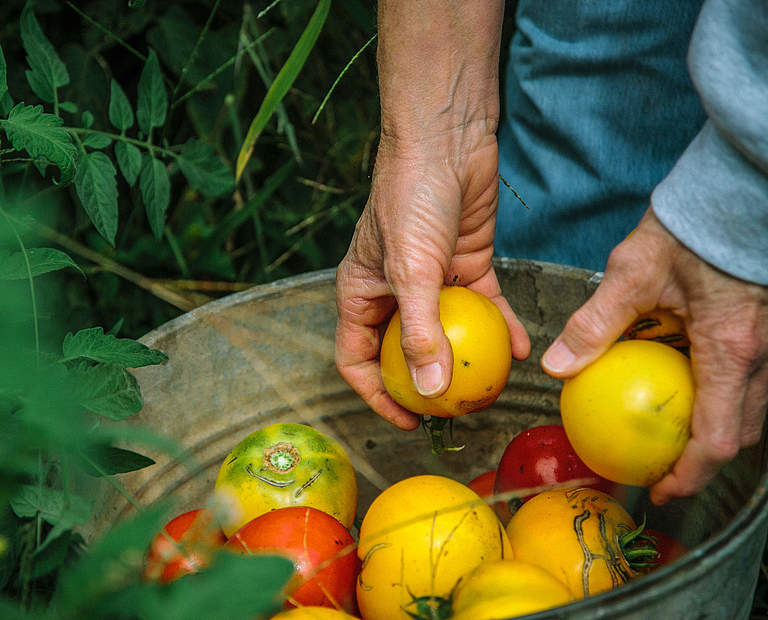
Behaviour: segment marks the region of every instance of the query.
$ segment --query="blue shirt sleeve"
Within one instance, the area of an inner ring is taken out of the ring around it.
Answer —
[[[679,240],[704,260],[732,275],[751,282],[768,285],[768,3],[763,0],[707,0],[702,9],[692,36],[688,57],[690,74],[708,117],[707,122],[665,178],[654,190],[651,201],[657,217]]]

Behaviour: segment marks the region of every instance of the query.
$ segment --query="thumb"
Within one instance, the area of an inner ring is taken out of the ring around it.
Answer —
[[[618,280],[603,280],[591,298],[570,317],[563,331],[553,342],[544,354],[541,363],[544,370],[550,375],[562,378],[572,376],[597,358],[611,346],[638,315],[638,311],[631,302],[631,288],[626,287]]]
[[[436,397],[445,392],[451,382],[453,360],[452,349],[440,322],[439,307],[440,285],[433,287],[426,287],[412,294],[405,293],[398,296],[401,322],[401,346],[414,384],[418,392],[424,397]]]

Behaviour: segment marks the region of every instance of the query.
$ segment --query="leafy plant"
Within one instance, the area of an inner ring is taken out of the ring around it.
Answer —
[[[151,537],[159,530],[171,506],[140,506],[120,484],[120,474],[153,465],[135,446],[150,445],[178,456],[175,442],[127,422],[142,408],[141,391],[130,369],[164,362],[165,356],[133,339],[155,326],[218,295],[298,272],[337,264],[367,194],[370,155],[375,136],[375,97],[330,97],[329,86],[376,91],[372,71],[361,59],[356,64],[367,78],[356,82],[341,79],[372,39],[372,11],[357,0],[340,0],[334,12],[329,0],[269,3],[258,12],[248,3],[194,0],[168,5],[141,2],[111,3],[40,0],[3,3],[0,61],[0,387],[0,614],[3,618],[164,617],[250,618],[273,610],[292,566],[281,558],[247,559],[222,555],[208,571],[163,588],[140,582],[138,568]],[[78,529],[93,517],[92,486],[106,480],[134,502],[139,516],[118,526],[103,539],[86,544]],[[325,35],[335,42],[332,54],[312,54]],[[249,103],[262,99],[255,115]],[[239,152],[239,184],[234,185]]]

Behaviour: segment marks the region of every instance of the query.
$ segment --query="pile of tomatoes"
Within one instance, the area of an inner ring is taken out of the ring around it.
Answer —
[[[282,591],[283,609],[273,620],[361,618],[365,620],[488,620],[513,617],[562,605],[621,585],[679,557],[687,550],[678,541],[635,522],[622,505],[625,484],[648,486],[669,471],[687,442],[693,388],[687,356],[664,343],[633,339],[649,331],[649,320],[562,387],[561,408],[564,424],[532,427],[513,437],[494,468],[468,482],[437,475],[415,475],[383,489],[357,522],[357,487],[354,467],[340,442],[305,424],[278,423],[259,429],[243,439],[222,462],[209,505],[177,516],[156,536],[146,559],[144,577],[163,584],[206,568],[217,553],[282,554],[294,562],[294,577]],[[463,353],[460,339],[507,333],[503,316],[488,299],[472,299],[479,295],[457,287],[441,296],[441,318],[455,354],[467,363],[454,365],[454,392],[422,404],[412,388],[396,337],[386,335],[381,359],[385,385],[394,399],[418,413],[449,418],[486,406],[503,389],[512,355],[506,345],[495,357],[502,369],[497,378],[487,366],[488,359]],[[461,319],[469,303],[486,322],[453,331],[447,323],[449,313]],[[645,431],[642,454],[631,454],[631,441],[617,442],[617,434],[630,434],[641,426]],[[485,382],[483,395],[462,394],[478,368]],[[441,448],[438,429],[433,428],[433,448]],[[623,448],[617,452],[605,444],[606,437]]]

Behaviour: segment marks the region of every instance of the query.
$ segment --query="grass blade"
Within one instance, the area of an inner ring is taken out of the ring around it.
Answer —
[[[291,53],[266,94],[259,109],[250,126],[243,145],[237,158],[236,178],[238,182],[252,154],[255,143],[277,106],[284,97],[300,72],[322,29],[327,17],[330,7],[330,0],[320,0],[308,24]]]

